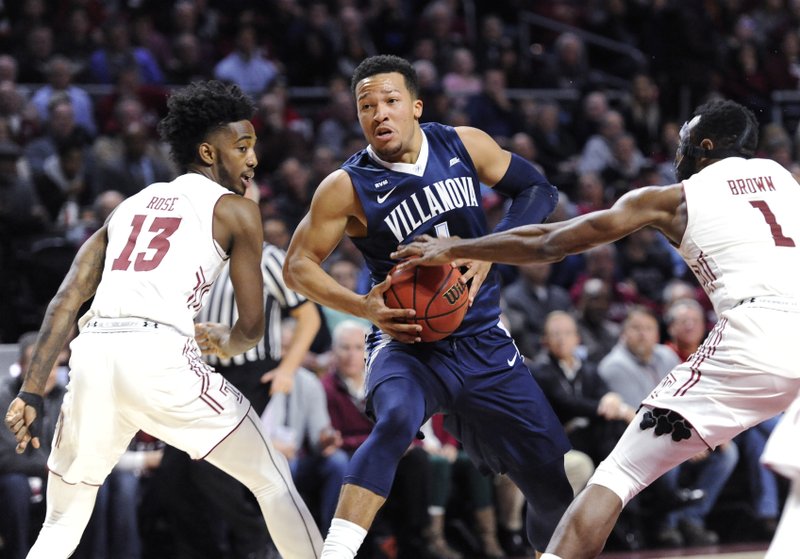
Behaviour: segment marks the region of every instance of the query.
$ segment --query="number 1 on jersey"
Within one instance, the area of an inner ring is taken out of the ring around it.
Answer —
[[[161,262],[170,248],[169,238],[179,227],[182,218],[172,217],[155,217],[148,231],[155,234],[147,246],[147,250],[155,251],[151,258],[147,258],[147,253],[143,251],[136,254],[133,271],[149,271],[155,269]],[[120,254],[112,263],[112,270],[127,270],[131,263],[131,256],[136,245],[147,216],[139,214],[134,216],[131,223],[132,230],[124,247]]]
[[[761,200],[751,200],[750,204],[761,212],[769,227],[776,246],[789,247],[795,247],[796,245],[793,239],[784,235],[781,225],[777,223],[777,220],[774,214],[765,201]]]

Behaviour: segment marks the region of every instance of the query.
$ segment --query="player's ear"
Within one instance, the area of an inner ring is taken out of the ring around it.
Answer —
[[[420,119],[423,111],[423,101],[420,99],[416,99],[414,102],[413,107],[413,111],[414,117],[418,120]]]
[[[216,159],[215,155],[216,155],[214,148],[211,144],[207,142],[202,142],[198,147],[198,154],[202,162],[208,165],[213,165]]]

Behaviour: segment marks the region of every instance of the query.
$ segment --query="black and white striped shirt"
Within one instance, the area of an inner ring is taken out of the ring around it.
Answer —
[[[228,367],[258,362],[272,363],[264,371],[269,370],[281,360],[281,320],[283,311],[292,310],[307,301],[303,296],[289,289],[283,281],[282,269],[285,258],[285,251],[264,242],[262,254],[262,274],[264,285],[265,313],[265,334],[255,347],[230,359],[221,359],[216,356],[208,356],[208,362],[214,366]],[[233,325],[238,317],[233,287],[230,277],[229,265],[225,265],[209,294],[206,304],[197,317],[197,322],[216,322]]]

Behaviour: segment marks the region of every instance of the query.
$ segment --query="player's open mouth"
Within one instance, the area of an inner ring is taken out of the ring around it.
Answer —
[[[253,176],[254,175],[242,175],[241,177],[241,181],[243,186],[245,190],[252,184]]]
[[[380,128],[376,129],[375,134],[376,138],[384,140],[390,138],[393,134],[393,130],[386,128]]]

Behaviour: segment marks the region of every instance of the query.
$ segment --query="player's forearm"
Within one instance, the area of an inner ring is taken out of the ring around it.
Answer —
[[[304,257],[286,258],[284,270],[284,281],[289,288],[322,305],[351,315],[366,318],[366,307],[364,297],[342,286],[322,269],[320,265]]]
[[[511,264],[522,264],[533,261],[542,262],[552,262],[560,260],[566,255],[562,252],[550,250],[544,240],[548,227],[539,225],[529,225],[501,232],[495,233],[479,238],[455,240],[446,252],[451,260],[462,259],[470,259]]]
[[[291,313],[292,317],[296,320],[296,324],[291,342],[281,359],[281,365],[286,367],[293,372],[299,368],[307,355],[321,325],[321,319],[320,314],[313,302],[309,301],[298,307]]]
[[[256,345],[264,335],[264,323],[262,319],[260,326],[256,325],[244,325],[241,320],[238,320],[231,328],[229,337],[221,349],[229,356],[239,355],[247,351]]]

